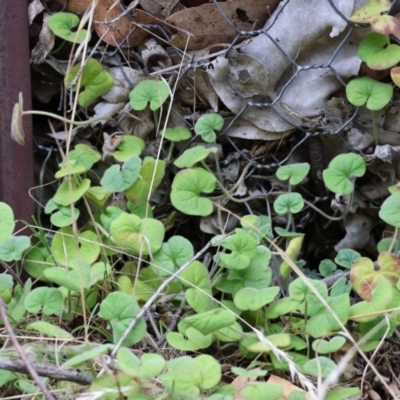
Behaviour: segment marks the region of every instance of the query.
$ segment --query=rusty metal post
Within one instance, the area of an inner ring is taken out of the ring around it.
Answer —
[[[1,0],[0,13],[0,138],[0,200],[10,205],[14,212],[16,219],[30,221],[34,211],[34,203],[27,192],[34,186],[33,173],[32,123],[31,116],[24,116],[25,145],[21,146],[11,139],[10,131],[12,114],[14,104],[18,102],[18,93],[23,92],[24,109],[31,109],[31,84],[30,80],[29,47],[28,0]]]

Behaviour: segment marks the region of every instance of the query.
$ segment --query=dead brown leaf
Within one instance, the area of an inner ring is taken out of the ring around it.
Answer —
[[[286,400],[293,391],[299,391],[305,393],[305,391],[293,384],[291,382],[277,376],[272,375],[268,380],[268,383],[273,384],[277,384],[283,388],[283,394],[280,399],[281,400]],[[308,400],[312,399],[309,393],[306,394],[306,399]]]
[[[148,33],[134,24],[128,16],[123,16],[112,24],[108,24],[107,22],[118,18],[122,13],[117,0],[99,0],[94,12],[94,28],[99,38],[104,34],[103,41],[113,46],[118,46],[128,35],[129,37],[125,45],[136,46],[142,43]],[[69,0],[66,11],[81,15],[85,13],[87,9],[91,6],[93,0]],[[148,24],[155,23],[152,16],[140,10],[133,10],[131,14],[136,22],[143,24]],[[66,0],[57,0],[58,3],[64,5]]]
[[[44,9],[44,7],[40,0],[34,0],[29,4],[28,11],[29,21],[29,25],[31,25],[36,16],[40,14]]]
[[[192,33],[194,37],[190,39],[187,50],[196,50],[201,49],[216,43],[224,43],[231,42],[237,34],[236,30],[231,27],[221,14],[215,4],[205,4],[198,7],[190,8],[176,13],[167,18],[167,22],[179,28]],[[219,3],[220,6],[225,15],[237,29],[246,31],[253,30],[255,26],[262,27],[279,2],[279,0],[230,0],[232,1]],[[171,39],[170,44],[179,48],[185,48],[187,40],[187,35],[180,31]]]
[[[45,13],[43,17],[43,22],[41,30],[38,41],[36,45],[32,50],[31,57],[31,62],[35,64],[39,64],[43,62],[54,46],[55,38],[53,33],[50,29],[48,25],[48,19],[49,15]]]

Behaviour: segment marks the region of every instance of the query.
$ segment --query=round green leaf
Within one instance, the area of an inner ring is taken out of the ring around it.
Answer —
[[[200,135],[205,142],[210,143],[215,143],[216,137],[215,130],[221,130],[224,124],[224,119],[218,114],[203,114],[198,120],[195,125],[194,129],[196,134]]]
[[[379,217],[385,222],[395,227],[400,228],[400,193],[396,193],[389,196],[383,203],[379,212]]]
[[[96,261],[100,253],[100,249],[97,235],[91,231],[86,231],[82,233],[79,233],[77,238],[75,238],[71,226],[59,229],[54,236],[52,243],[51,248],[55,261],[62,266],[67,266],[71,260],[78,259],[84,259],[90,264]]]
[[[299,193],[288,193],[286,194],[279,195],[275,201],[273,206],[275,211],[279,214],[283,214],[289,212],[294,213],[298,213],[303,209],[304,205],[304,201],[302,197]]]
[[[42,308],[44,314],[49,315],[53,314],[58,316],[62,310],[64,301],[63,296],[60,290],[53,288],[44,287],[40,287],[31,291],[26,297],[24,303],[26,310],[31,313],[38,313]]]
[[[306,372],[310,375],[315,377],[319,377],[326,378],[332,372],[337,368],[336,364],[329,358],[322,356],[320,356],[305,363],[303,367]]]
[[[121,169],[119,165],[113,165],[105,171],[100,183],[105,190],[109,192],[122,192],[127,189],[135,182],[139,175],[140,170],[142,161],[139,157],[135,156],[128,159],[123,165]]]
[[[216,154],[219,150],[215,147],[206,148],[206,147],[199,145],[185,151],[173,164],[179,168],[188,168],[192,167],[196,163],[205,159],[212,153]]]
[[[360,43],[358,53],[359,57],[365,62],[369,68],[376,70],[382,70],[387,69],[397,64],[400,60],[400,47],[396,44],[390,44],[389,36],[374,32],[372,32],[365,37]]]
[[[163,131],[163,136],[167,139],[174,142],[177,142],[190,139],[191,135],[190,131],[187,128],[180,126],[173,128],[168,128]]]
[[[22,259],[22,255],[24,251],[30,247],[30,238],[26,236],[10,236],[7,240],[0,244],[0,259],[5,260],[3,261],[9,262],[15,260],[17,261]]]
[[[255,288],[244,288],[238,291],[234,297],[234,302],[235,306],[242,310],[253,310],[253,311],[261,309],[265,305],[272,302],[279,292],[279,287],[275,287],[265,288],[261,290],[253,289]]]
[[[143,354],[140,360],[129,348],[123,347],[117,352],[117,360],[121,369],[127,374],[135,378],[144,379],[151,379],[157,377],[162,371],[165,367],[166,363],[163,357],[158,354]]]
[[[105,70],[99,62],[92,58],[87,63],[84,67],[80,80],[80,90],[78,98],[79,103],[82,107],[86,107],[112,87],[113,83],[113,79],[109,72]],[[65,77],[64,83],[66,88],[68,88],[81,68],[81,63],[78,64],[70,69]],[[72,90],[77,91],[77,85]]]
[[[367,77],[362,77],[351,80],[346,87],[346,94],[349,102],[355,106],[361,106],[365,104],[368,109],[373,111],[383,109],[389,102],[393,95],[393,87],[389,84],[379,82]]]
[[[125,162],[130,158],[134,156],[139,156],[144,148],[145,144],[141,138],[131,135],[124,135],[121,142],[117,147],[115,151],[111,153],[116,160],[120,162]]]
[[[112,221],[110,231],[115,243],[125,251],[138,255],[147,255],[156,253],[161,247],[165,232],[163,224],[159,221],[154,219],[148,218],[141,219],[135,215],[131,215],[123,212],[118,218]]]
[[[143,161],[139,174],[139,178],[131,186],[125,190],[125,195],[130,202],[136,206],[144,205],[148,200],[150,194],[152,194],[160,184],[165,174],[165,162],[161,160],[156,160],[151,157],[146,157]],[[152,217],[149,213],[147,216]],[[148,211],[151,212],[151,207]]]
[[[178,332],[169,332],[166,337],[169,345],[178,350],[183,351],[196,351],[200,349],[207,348],[212,344],[212,334],[205,335],[193,328],[190,327],[185,330],[185,335]]]
[[[324,354],[333,353],[340,349],[346,342],[345,338],[341,336],[335,336],[328,341],[320,339],[316,340],[312,343],[312,347],[314,351],[320,354]]]
[[[113,334],[113,341],[115,345],[118,342],[128,327],[134,317],[140,312],[140,308],[135,298],[122,292],[117,291],[109,294],[103,301],[100,306],[99,317],[109,321],[112,328]],[[123,343],[124,346],[130,346],[139,342],[144,337],[146,330],[146,324],[143,318],[140,318],[133,329],[126,338]]]
[[[78,201],[90,187],[91,183],[89,179],[78,180],[78,176],[72,176],[71,178],[67,177],[59,187],[56,192],[53,198],[54,202],[60,205],[65,207],[69,205]]]
[[[135,87],[130,93],[130,104],[134,110],[144,110],[147,106],[148,103],[150,103],[150,109],[154,111],[160,108],[169,96],[169,87],[164,81],[158,80],[145,80],[138,83]]]
[[[216,179],[214,175],[207,171],[201,168],[184,169],[176,175],[172,184],[171,197],[171,201],[175,208],[184,213],[189,215],[208,216],[213,212],[213,204],[209,199],[200,197],[201,192],[210,193],[214,191],[216,184]]]
[[[215,358],[206,354],[202,354],[204,355],[196,356],[194,360],[197,364],[201,373],[202,380],[199,387],[203,390],[208,390],[214,388],[219,383],[222,376],[221,370],[221,366]]]
[[[341,249],[335,258],[335,262],[339,265],[346,268],[350,269],[353,265],[361,256],[359,253],[354,250],[350,249]]]
[[[297,163],[279,167],[276,173],[277,177],[281,180],[289,180],[290,185],[296,185],[303,181],[310,169],[310,165],[307,163]]]
[[[48,23],[49,27],[54,34],[69,42],[76,43],[83,43],[86,39],[89,41],[91,37],[87,30],[81,29],[78,31],[71,31],[78,26],[80,20],[78,16],[74,14],[70,13],[63,12],[59,12],[52,15],[48,17]]]
[[[361,156],[353,153],[349,153],[347,154],[341,154],[335,157],[330,163],[328,169],[323,171],[323,179],[328,189],[335,193],[339,193],[348,194],[352,192],[355,187],[349,178],[353,176],[356,177],[360,177],[364,175],[366,170],[365,162]]]
[[[0,202],[0,216],[1,214],[0,221],[0,243],[4,242],[13,232],[15,227],[14,216],[13,212],[10,206],[4,202]]]
[[[158,273],[162,276],[169,276],[187,262],[193,258],[194,254],[193,246],[189,240],[181,236],[174,236],[169,239],[167,243],[163,243],[162,248],[153,255],[153,262],[151,266]]]
[[[73,214],[70,206],[68,207],[60,207],[58,211],[51,215],[51,216],[50,220],[53,225],[60,228],[69,226],[78,219],[80,214],[80,210],[76,208],[74,208],[74,212]]]

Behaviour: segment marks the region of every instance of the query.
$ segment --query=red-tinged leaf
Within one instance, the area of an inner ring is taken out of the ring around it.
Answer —
[[[400,67],[396,67],[391,69],[390,74],[393,81],[399,88],[400,86]]]
[[[384,15],[376,17],[370,20],[371,27],[374,31],[379,33],[388,35],[393,33],[397,31],[400,27],[400,23],[395,17],[388,15]]]

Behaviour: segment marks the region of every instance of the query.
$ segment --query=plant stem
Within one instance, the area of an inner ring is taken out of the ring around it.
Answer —
[[[39,115],[46,116],[52,118],[57,119],[66,123],[77,126],[85,126],[94,122],[96,122],[107,119],[108,120],[113,120],[113,119],[109,117],[105,117],[93,118],[86,121],[78,121],[70,120],[59,115],[43,111],[38,111],[32,110],[30,111],[23,111],[23,115]]]
[[[373,130],[373,134],[375,139],[375,144],[377,147],[378,143],[378,134],[376,118],[376,114],[372,109],[371,111],[371,117]]]

